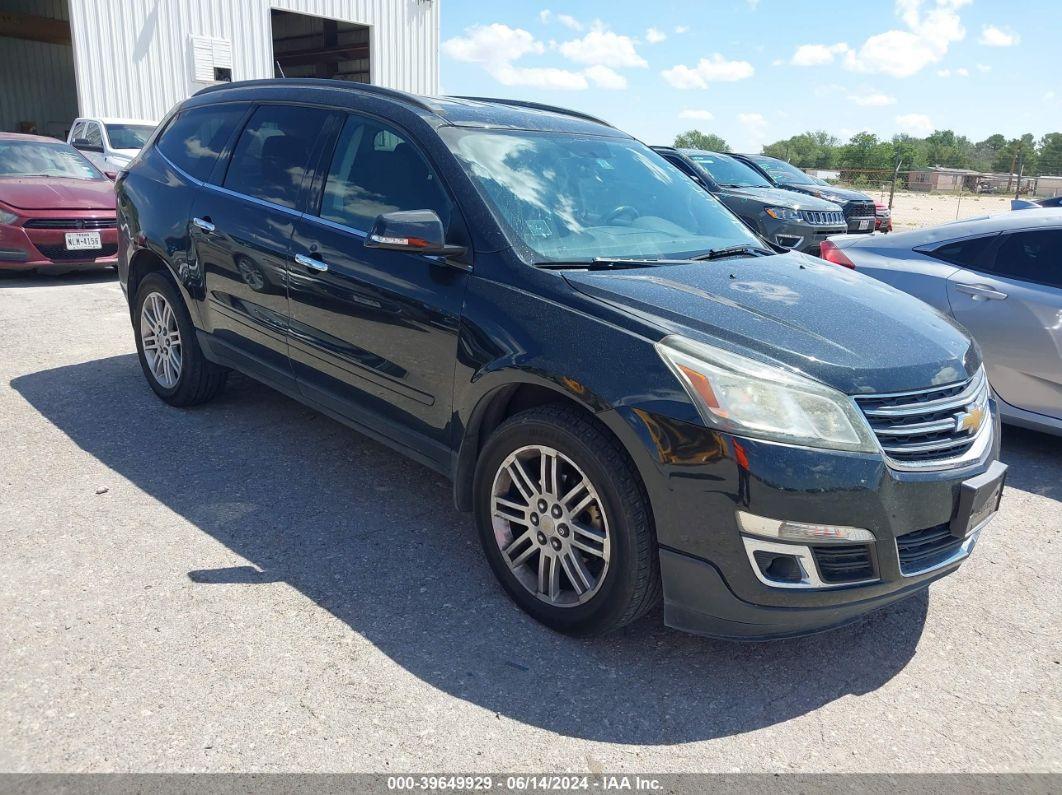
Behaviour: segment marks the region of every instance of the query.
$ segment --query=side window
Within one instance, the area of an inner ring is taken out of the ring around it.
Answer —
[[[247,105],[221,105],[196,108],[183,112],[166,127],[155,145],[166,157],[180,168],[197,179],[206,180],[234,129],[247,109]]]
[[[1035,231],[1016,232],[1006,235],[998,249],[991,270],[999,276],[1019,279],[1055,287],[1062,287],[1062,230],[1039,230]]]
[[[91,145],[98,146],[102,146],[102,137],[99,124],[92,122],[86,122],[85,124],[83,136]]]
[[[84,137],[83,128],[84,130],[84,122],[77,122],[72,129],[70,135],[70,143],[80,138]]]
[[[924,252],[936,258],[960,266],[973,268],[977,267],[987,247],[991,245],[996,235],[987,235],[950,242],[938,247],[934,250]]]
[[[242,132],[234,150],[224,182],[225,187],[246,195],[291,208],[296,206],[306,172],[307,162],[319,134],[328,119],[329,112],[321,109],[282,105],[264,105],[257,109]]]
[[[430,209],[438,214],[445,228],[449,229],[452,213],[451,203],[439,180],[421,154],[397,132],[373,120],[349,116],[337,143],[325,183],[320,212],[321,217],[361,231],[368,231],[379,214],[396,211]]]

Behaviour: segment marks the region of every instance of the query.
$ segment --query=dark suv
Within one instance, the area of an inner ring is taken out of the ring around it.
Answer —
[[[654,150],[721,201],[752,228],[770,241],[782,247],[819,256],[822,242],[830,236],[847,233],[847,226],[841,209],[837,204],[773,186],[768,179],[751,166],[728,155],[699,150],[654,146]]]
[[[574,633],[602,632],[633,621],[663,596],[667,623],[687,630],[736,638],[787,636],[834,626],[918,591],[960,565],[998,504],[1004,469],[997,461],[997,417],[976,346],[962,330],[918,300],[855,272],[797,254],[772,251],[733,214],[649,148],[602,122],[572,111],[501,100],[425,98],[353,83],[290,79],[230,84],[204,90],[175,109],[117,183],[121,273],[144,376],[159,398],[178,407],[206,402],[220,391],[230,369],[248,374],[452,478],[457,507],[474,512],[486,559],[508,593],[523,609],[553,628]]]
[[[848,232],[854,234],[868,234],[874,232],[876,227],[876,205],[872,198],[860,192],[832,185],[807,173],[787,162],[765,155],[754,155],[741,154],[733,156],[754,168],[770,180],[773,185],[791,191],[802,193],[829,201],[841,206],[847,225]]]

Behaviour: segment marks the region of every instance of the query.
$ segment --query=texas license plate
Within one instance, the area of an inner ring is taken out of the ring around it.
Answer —
[[[952,535],[964,538],[983,525],[997,512],[1002,494],[1007,467],[997,460],[985,473],[965,481],[961,484],[958,509],[951,523]]]
[[[100,232],[71,232],[65,234],[65,244],[67,250],[90,250],[102,248]]]
[[[861,220],[859,223],[859,230],[866,230],[870,228],[870,220]]]

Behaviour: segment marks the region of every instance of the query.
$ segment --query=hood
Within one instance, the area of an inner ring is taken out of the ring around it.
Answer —
[[[769,257],[743,258],[616,271],[567,272],[564,276],[574,289],[637,316],[666,333],[680,334],[745,355],[787,365],[848,394],[914,390],[958,381],[975,372],[981,360],[977,348],[967,335],[949,319],[922,302],[869,277],[793,252]]]
[[[789,207],[802,210],[821,211],[836,211],[840,209],[837,204],[797,192],[772,187],[762,188],[743,187],[739,188],[728,187],[722,189],[728,193],[761,201],[766,206],[778,206]]]
[[[105,178],[97,181],[46,177],[0,178],[0,201],[19,209],[115,210],[115,184]]]
[[[111,155],[123,158],[131,159],[139,153],[140,149],[112,149],[110,152]]]
[[[866,202],[873,201],[869,196],[857,191],[830,185],[784,185],[785,189],[819,197],[825,200],[841,204],[851,201],[859,201]]]

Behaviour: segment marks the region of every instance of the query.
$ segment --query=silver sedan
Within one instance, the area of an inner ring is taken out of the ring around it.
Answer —
[[[832,238],[823,245],[823,258],[883,281],[919,298],[966,326],[981,346],[991,384],[999,400],[1003,421],[1062,435],[1062,209],[1039,209],[989,216],[888,236],[845,235]]]

